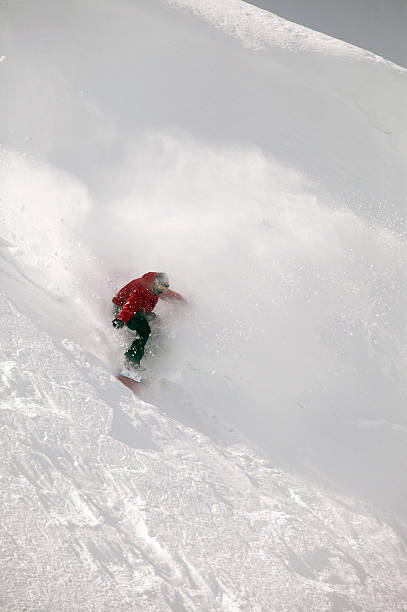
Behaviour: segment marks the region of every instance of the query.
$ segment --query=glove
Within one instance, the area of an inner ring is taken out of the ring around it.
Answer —
[[[124,322],[121,320],[117,318],[115,318],[112,322],[113,327],[116,327],[114,328],[119,329],[123,327],[124,326]]]

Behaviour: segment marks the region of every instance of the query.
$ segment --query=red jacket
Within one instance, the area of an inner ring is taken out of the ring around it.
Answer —
[[[144,313],[153,311],[159,298],[166,300],[172,300],[185,301],[181,295],[169,289],[158,295],[153,292],[153,283],[158,272],[148,272],[141,277],[133,280],[123,287],[112,300],[114,304],[123,308],[117,318],[127,323],[136,312],[140,312]]]

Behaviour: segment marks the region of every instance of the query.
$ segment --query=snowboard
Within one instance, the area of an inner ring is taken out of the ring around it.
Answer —
[[[142,385],[144,378],[144,371],[138,371],[130,370],[126,368],[122,368],[116,376],[118,380],[123,383],[123,384],[134,392],[138,391]]]

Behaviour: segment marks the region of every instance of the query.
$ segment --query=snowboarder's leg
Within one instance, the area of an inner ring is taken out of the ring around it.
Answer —
[[[130,329],[137,332],[138,337],[134,340],[125,354],[125,356],[129,365],[139,365],[144,355],[145,346],[150,335],[151,329],[145,316],[140,313],[136,313],[129,321],[127,325]]]

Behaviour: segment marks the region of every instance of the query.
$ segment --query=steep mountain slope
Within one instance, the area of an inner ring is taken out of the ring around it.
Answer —
[[[19,1],[2,8],[5,57],[0,72],[9,94],[1,99],[0,201],[1,205],[1,440],[2,464],[1,533],[3,573],[1,609],[60,610],[404,610],[406,605],[406,402],[405,131],[406,71],[356,48],[299,27],[236,0],[133,3],[89,0],[65,3]],[[174,288],[188,296],[188,309],[159,306],[160,328],[146,359],[152,382],[137,399],[113,378],[126,339],[111,329],[111,294],[126,281],[148,270],[166,269]]]
[[[358,609],[403,609],[407,595],[404,580],[407,562],[402,541],[390,527],[374,518],[363,505],[292,477],[251,450],[235,432],[228,445],[212,443],[209,438],[167,417],[161,409],[134,398],[91,356],[69,340],[48,336],[3,296],[1,306],[1,335],[9,340],[1,349],[2,382],[1,397],[1,492],[2,610],[227,610]],[[28,280],[2,259],[2,281],[5,273],[17,278],[20,291],[33,291]]]

